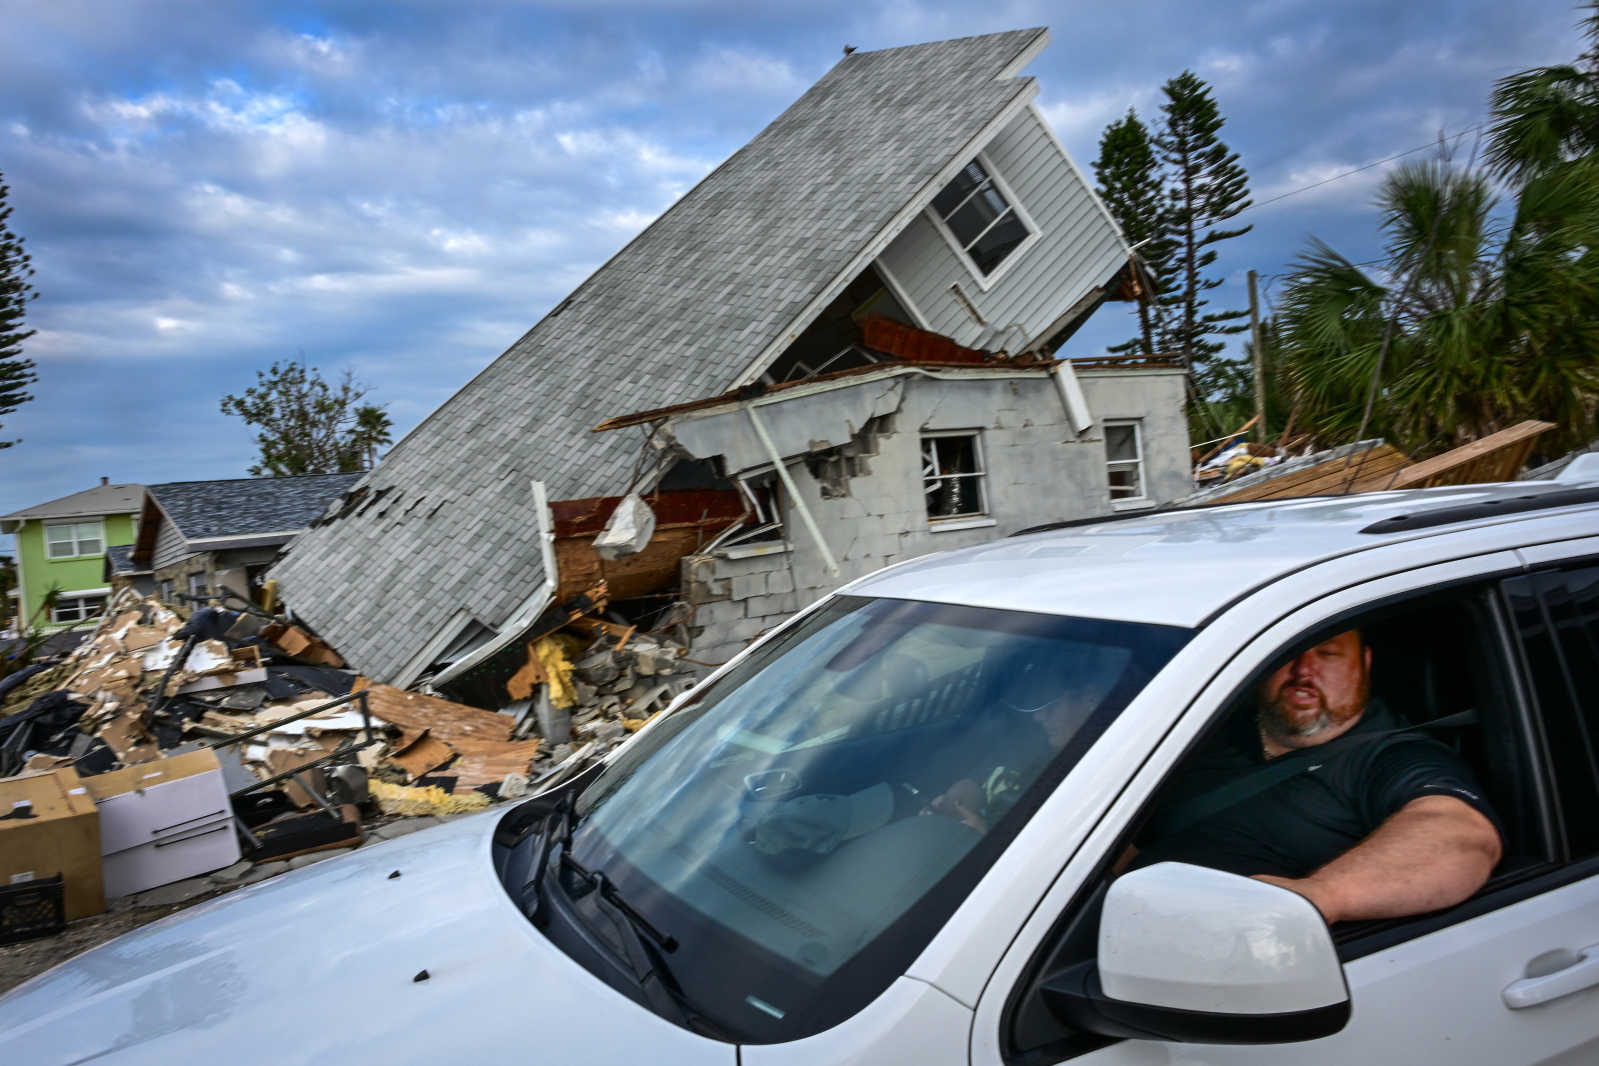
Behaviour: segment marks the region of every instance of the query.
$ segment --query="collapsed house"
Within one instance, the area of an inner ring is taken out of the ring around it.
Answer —
[[[506,678],[532,662],[532,641],[602,602],[653,604],[651,628],[675,627],[701,664],[714,664],[780,617],[858,575],[915,554],[974,543],[1040,523],[1155,505],[1190,491],[1181,369],[1161,360],[1112,360],[1081,367],[1053,356],[1102,302],[1147,296],[1150,279],[1036,107],[1036,82],[1017,75],[1047,45],[1047,30],[1032,29],[847,56],[790,108],[683,197],[397,445],[381,464],[299,538],[272,571],[291,610],[366,675],[406,688],[418,682],[507,703]]]

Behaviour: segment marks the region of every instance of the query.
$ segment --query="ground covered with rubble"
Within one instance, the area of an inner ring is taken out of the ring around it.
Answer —
[[[526,666],[510,681],[507,707],[491,710],[372,682],[345,667],[337,653],[301,629],[258,610],[186,609],[123,594],[88,639],[63,658],[0,678],[0,783],[67,770],[87,781],[201,750],[215,756],[230,799],[240,858],[228,865],[106,900],[106,912],[72,921],[56,934],[0,946],[0,992],[98,943],[218,895],[454,817],[514,800],[555,783],[604,755],[691,685],[694,675],[677,644],[623,625],[596,621],[545,635],[526,646]]]

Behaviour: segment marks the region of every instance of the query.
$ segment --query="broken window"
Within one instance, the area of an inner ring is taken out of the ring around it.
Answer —
[[[744,497],[748,516],[742,524],[718,539],[715,547],[724,548],[761,545],[780,544],[785,541],[781,504],[781,490],[774,472],[747,478],[739,477],[735,481]]]
[[[59,597],[51,609],[51,623],[66,623],[80,621],[95,617],[103,612],[106,602],[106,597],[102,595]]]
[[[1112,501],[1142,499],[1145,495],[1142,470],[1141,429],[1139,420],[1108,421],[1103,425],[1107,460],[1110,497]]]
[[[45,524],[45,532],[48,558],[53,559],[99,554],[103,548],[102,524],[100,520],[82,522],[54,523]]]
[[[208,597],[208,591],[205,573],[192,573],[187,577],[188,594],[191,599],[204,599]]]
[[[1032,230],[1015,208],[983,161],[979,159],[968,163],[934,199],[932,209],[947,229],[948,234],[981,275],[987,276],[1031,235]]]
[[[983,468],[978,434],[973,431],[922,435],[922,472],[928,517],[933,520],[983,515],[986,511]]]

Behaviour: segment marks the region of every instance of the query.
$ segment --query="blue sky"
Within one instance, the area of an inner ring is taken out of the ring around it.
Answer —
[[[0,45],[0,169],[10,187],[11,227],[25,238],[37,272],[26,353],[39,363],[35,399],[5,420],[0,435],[23,443],[0,453],[0,515],[97,484],[244,477],[256,454],[249,428],[217,410],[220,396],[245,389],[272,360],[302,356],[330,379],[351,370],[404,433],[527,330],[564,294],[831,67],[847,43],[866,50],[1035,25],[1051,27],[1053,43],[1027,72],[1040,80],[1040,106],[1086,174],[1104,125],[1132,108],[1153,119],[1162,81],[1189,67],[1210,83],[1228,121],[1222,135],[1242,156],[1258,202],[1481,124],[1493,79],[1529,66],[1570,60],[1580,51],[1577,8],[1564,0],[1170,2],[1076,5],[1022,2],[759,5],[727,2],[432,0],[333,3],[11,0]],[[1253,233],[1222,246],[1220,306],[1245,307],[1244,272],[1254,267],[1271,286],[1313,234],[1360,260],[1381,252],[1371,199],[1384,166],[1252,209]],[[1128,322],[1112,307],[1072,340],[1070,355],[1091,355],[1127,334]],[[1463,159],[1476,143],[1471,134],[1454,140]]]

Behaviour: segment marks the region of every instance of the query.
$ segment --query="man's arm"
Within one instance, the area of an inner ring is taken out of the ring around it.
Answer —
[[[1260,874],[1255,878],[1284,887],[1305,896],[1320,910],[1329,925],[1337,921],[1401,917],[1444,908],[1466,900],[1484,884],[1503,852],[1499,834],[1489,819],[1460,799],[1443,795],[1426,795],[1406,803],[1362,842],[1301,880]]]

